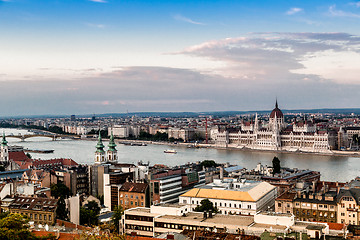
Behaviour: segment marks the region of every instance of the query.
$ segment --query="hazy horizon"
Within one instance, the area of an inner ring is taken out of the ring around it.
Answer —
[[[359,108],[358,94],[360,90],[360,1],[343,0],[325,1],[298,0],[294,1],[277,0],[251,1],[158,1],[72,0],[66,1],[44,0],[0,0],[0,84],[2,104],[1,116],[60,115],[127,112],[200,112],[225,111],[257,111],[256,109],[272,109],[277,96],[281,109]]]

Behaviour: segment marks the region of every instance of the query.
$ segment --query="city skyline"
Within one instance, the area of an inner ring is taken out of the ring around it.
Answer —
[[[357,95],[360,89],[360,69],[356,63],[360,61],[360,31],[357,27],[360,21],[360,1],[354,1],[250,1],[218,1],[202,2],[180,1],[133,1],[129,2],[104,0],[59,1],[2,0],[0,4],[0,27],[3,34],[0,40],[0,86],[3,103],[1,116],[107,113],[112,112],[169,112],[242,111],[272,109],[276,96],[282,109],[358,108]]]

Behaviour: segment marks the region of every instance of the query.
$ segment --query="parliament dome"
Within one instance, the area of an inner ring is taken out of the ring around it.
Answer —
[[[272,111],[270,115],[270,118],[275,118],[275,114],[277,118],[281,118],[283,117],[283,113],[282,112],[278,107],[278,104],[276,99],[275,107]]]

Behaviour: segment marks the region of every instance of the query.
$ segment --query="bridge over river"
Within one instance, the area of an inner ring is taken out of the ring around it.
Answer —
[[[80,136],[76,135],[57,134],[26,134],[22,135],[21,134],[17,135],[7,135],[4,137],[9,138],[16,138],[22,140],[20,141],[24,141],[29,138],[40,137],[50,138],[53,142],[54,141],[62,139],[80,139]]]

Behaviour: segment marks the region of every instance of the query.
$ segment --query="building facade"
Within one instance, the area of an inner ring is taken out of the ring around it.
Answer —
[[[305,151],[306,152],[329,152],[330,150],[335,148],[336,136],[329,132],[325,131],[316,130],[316,127],[310,122],[306,121],[299,123],[295,123],[289,126],[285,123],[283,113],[278,107],[277,100],[275,106],[270,115],[268,124],[266,125],[261,123],[256,115],[254,122],[243,124],[238,128],[220,128],[220,127],[213,129],[211,135],[215,143],[218,147],[225,147],[245,148],[267,150]]]
[[[183,194],[179,198],[179,204],[189,205],[193,210],[198,206],[200,206],[202,200],[207,199],[211,201],[221,214],[234,215],[232,214],[243,215],[255,215],[256,212],[267,209],[274,206],[276,195],[277,197],[277,188],[266,182],[248,181],[232,179],[223,179],[225,180],[215,179],[213,183],[204,186],[199,188],[195,188]]]

